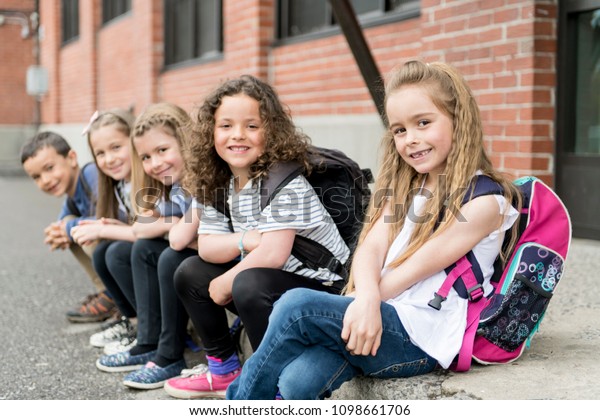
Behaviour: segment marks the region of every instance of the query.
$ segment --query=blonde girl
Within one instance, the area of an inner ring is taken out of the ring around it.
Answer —
[[[187,140],[187,132],[190,121],[188,114],[178,106],[167,103],[149,105],[137,118],[131,136],[132,158],[132,183],[131,200],[136,216],[133,229],[136,239],[131,249],[121,257],[130,261],[130,280],[124,275],[116,280],[120,283],[133,283],[138,323],[136,340],[134,346],[119,353],[102,356],[95,364],[100,370],[108,372],[122,372],[133,371],[124,378],[124,384],[133,388],[146,389],[161,387],[166,379],[178,375],[186,365],[183,356],[186,334],[187,316],[175,293],[173,286],[173,275],[179,263],[189,256],[196,254],[195,245],[199,220],[191,198],[182,188],[180,183],[184,174],[184,165],[181,150]]]
[[[330,249],[338,260],[345,263],[349,252],[334,223],[304,176],[300,175],[287,184],[262,212],[258,206],[262,182],[273,166],[285,161],[298,161],[308,170],[306,159],[309,139],[296,128],[289,113],[271,86],[255,77],[247,75],[224,83],[206,98],[197,115],[194,135],[186,154],[188,187],[205,206],[198,236],[198,256],[188,259],[181,264],[175,276],[176,289],[201,339],[207,354],[208,366],[201,365],[164,385],[170,395],[181,398],[222,395],[230,382],[239,374],[240,366],[235,340],[230,336],[226,308],[239,315],[253,348],[258,347],[266,328],[275,301],[287,290],[300,287],[338,294],[345,283],[341,277],[328,270],[316,271],[305,267],[290,254],[295,236],[300,235],[316,241]],[[221,204],[228,202],[229,217]]]
[[[121,109],[112,109],[94,114],[84,132],[87,137],[89,147],[98,169],[98,198],[96,206],[96,219],[83,221],[70,230],[74,240],[82,246],[99,241],[93,254],[93,266],[120,311],[105,330],[90,336],[90,345],[102,348],[111,343],[117,343],[135,336],[135,298],[131,287],[121,288],[115,279],[119,272],[118,256],[122,254],[121,248],[130,249],[135,238],[131,224],[133,216],[129,198],[131,186],[131,151],[129,138],[134,119],[131,112]]]
[[[439,312],[427,305],[446,277],[444,269],[472,250],[484,272],[484,292],[491,293],[489,281],[506,232],[519,216],[512,204],[517,192],[492,166],[484,150],[481,118],[472,92],[456,70],[447,64],[411,61],[396,69],[387,82],[385,106],[390,128],[383,139],[383,161],[370,208],[352,265],[348,296],[333,296],[305,290],[294,290],[283,295],[271,316],[268,330],[260,347],[245,364],[241,376],[228,388],[227,397],[231,399],[274,399],[278,391],[284,399],[315,399],[327,397],[344,382],[358,375],[387,378],[412,376],[430,372],[437,366],[448,368],[460,349],[465,329],[467,302],[452,291]],[[487,175],[503,187],[504,194],[477,197],[461,205],[468,186],[475,175]],[[377,194],[380,190],[391,194]]]

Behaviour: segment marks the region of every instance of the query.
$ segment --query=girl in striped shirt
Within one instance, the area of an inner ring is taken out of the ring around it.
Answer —
[[[182,377],[169,380],[164,389],[175,398],[191,398],[223,394],[228,384],[240,374],[240,364],[234,339],[230,335],[226,309],[240,316],[252,348],[257,348],[266,330],[269,316],[276,300],[286,291],[295,288],[306,288],[338,294],[345,284],[344,279],[325,269],[316,271],[305,267],[290,254],[296,234],[318,242],[329,249],[341,263],[347,260],[349,251],[336,226],[308,181],[301,175],[292,180],[261,211],[260,202],[262,181],[279,162],[300,161],[308,172],[310,168],[306,158],[309,139],[295,127],[289,114],[272,87],[252,76],[243,76],[237,79],[226,82],[205,99],[197,117],[191,143],[185,152],[187,168],[184,184],[204,207],[200,223],[198,242],[198,255],[187,259],[180,265],[175,275],[175,287],[205,347],[208,363],[185,372]]]

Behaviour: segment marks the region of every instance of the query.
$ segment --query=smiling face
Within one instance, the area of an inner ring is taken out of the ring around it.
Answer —
[[[90,134],[90,146],[95,157],[98,168],[107,176],[117,181],[124,180],[129,181],[131,174],[130,143],[128,136],[117,129],[115,125],[106,125],[94,131]]]
[[[219,107],[215,113],[214,139],[216,152],[228,165],[234,176],[239,178],[239,186],[243,187],[248,180],[250,168],[264,152],[265,144],[263,123],[260,115],[259,102],[243,93],[233,96],[224,96]]]
[[[147,131],[142,135],[133,139],[133,142],[138,155],[141,159],[143,168],[146,174],[165,185],[171,185],[180,181],[183,174],[184,164],[179,144],[176,138],[166,132],[164,129],[156,127]]]
[[[36,154],[29,158],[23,163],[23,167],[27,174],[33,179],[40,190],[56,197],[60,197],[66,194],[70,196],[74,195],[76,187],[77,178],[79,171],[76,153],[72,150],[65,156],[60,155],[52,146],[46,146],[39,150]]]
[[[408,85],[400,88],[389,95],[386,104],[386,110],[392,134],[393,134],[396,148],[403,160],[421,174],[431,174],[428,178],[434,182],[445,169],[447,159],[452,147],[453,124],[451,118],[445,113],[439,110],[432,101],[426,89],[412,85]]]

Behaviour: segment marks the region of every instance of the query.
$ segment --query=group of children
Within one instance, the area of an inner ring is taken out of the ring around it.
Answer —
[[[125,372],[124,385],[139,389],[160,388],[175,398],[195,398],[226,394],[229,399],[314,399],[328,397],[338,387],[355,376],[406,377],[449,366],[461,347],[466,319],[466,302],[451,292],[440,312],[426,304],[444,280],[444,269],[472,249],[485,275],[487,292],[494,261],[501,252],[505,232],[513,226],[518,214],[512,204],[517,193],[511,183],[494,170],[484,150],[481,119],[472,93],[458,72],[446,64],[411,61],[396,69],[386,86],[386,111],[390,127],[382,141],[383,160],[375,188],[391,194],[374,194],[347,279],[326,269],[310,270],[291,254],[297,234],[325,246],[343,264],[351,255],[334,222],[303,174],[291,180],[269,205],[261,209],[261,184],[276,164],[299,161],[307,175],[312,169],[308,159],[309,139],[296,126],[272,86],[250,75],[227,81],[206,97],[193,118],[175,104],[151,104],[135,120],[129,111],[117,109],[94,114],[85,132],[95,163],[80,169],[75,154],[63,138],[53,133],[39,133],[23,148],[22,165],[43,191],[56,196],[68,195],[58,221],[46,228],[46,241],[53,249],[68,248],[91,261],[99,292],[83,304],[76,314],[94,312],[95,320],[114,319],[90,338],[91,345],[104,348],[104,354],[95,362],[98,369],[108,372]],[[479,173],[501,184],[504,194],[478,197],[462,205],[464,187]],[[208,363],[188,369],[183,356],[189,320],[202,343]],[[254,354],[242,365],[235,339],[231,334],[228,311],[240,317]],[[448,209],[460,208],[463,223],[459,223]]]

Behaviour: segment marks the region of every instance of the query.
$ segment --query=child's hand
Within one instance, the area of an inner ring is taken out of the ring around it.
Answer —
[[[341,337],[346,343],[346,348],[352,355],[375,356],[380,345],[382,332],[382,323],[379,299],[372,299],[361,297],[355,299],[348,307],[344,316]]]
[[[47,227],[44,231],[45,236],[44,243],[49,245],[51,250],[60,249],[65,249],[69,248],[70,244],[70,240],[65,229],[65,223],[58,222],[54,222]]]
[[[96,223],[80,223],[76,226],[71,229],[71,235],[74,241],[80,245],[86,245],[90,244],[95,241],[101,239],[101,233],[103,228],[103,224],[99,221],[93,221]]]
[[[220,276],[211,281],[209,288],[209,294],[213,301],[219,305],[223,306],[232,301],[232,282],[226,276]]]

